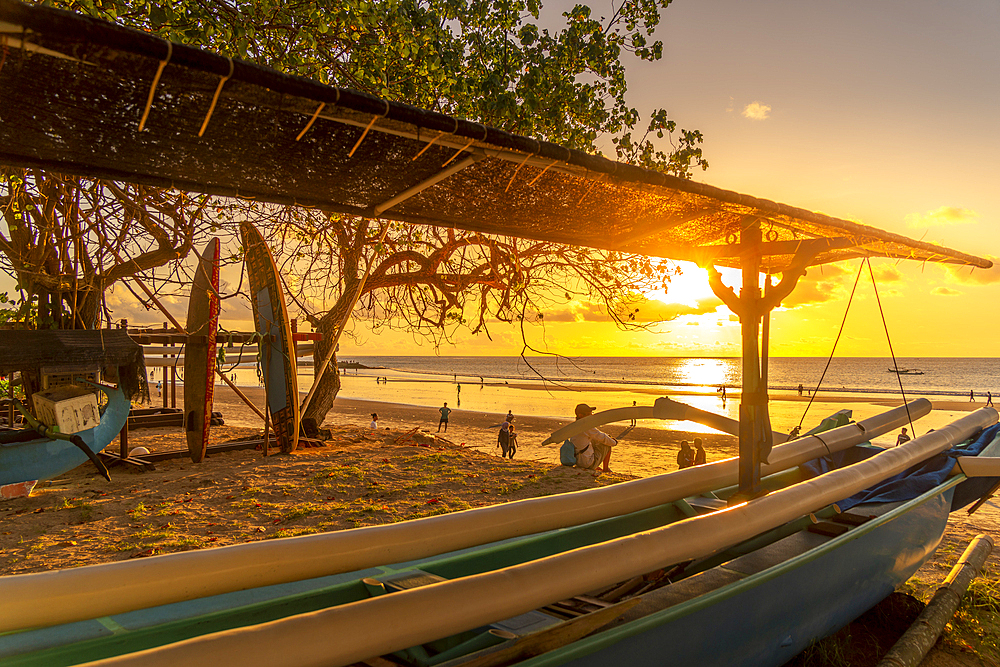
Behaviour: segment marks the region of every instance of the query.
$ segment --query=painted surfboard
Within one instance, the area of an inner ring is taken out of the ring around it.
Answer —
[[[241,228],[256,331],[261,334],[260,360],[269,412],[280,449],[284,454],[296,450],[299,439],[299,413],[296,360],[294,352],[291,328],[280,277],[272,256],[259,231],[251,224],[243,222]]]
[[[188,309],[187,328],[190,337],[186,345],[184,356],[184,407],[186,436],[191,458],[196,463],[203,460],[207,449],[214,393],[214,382],[216,358],[216,343],[220,305],[219,298],[219,265],[220,243],[218,238],[213,238],[203,252],[193,280]]]

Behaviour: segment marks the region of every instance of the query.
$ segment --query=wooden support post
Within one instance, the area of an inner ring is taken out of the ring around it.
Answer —
[[[126,423],[122,428],[119,435],[120,437],[120,459],[127,459],[129,456],[128,429],[128,423],[126,418]]]
[[[176,373],[177,355],[171,355],[172,364],[170,370],[170,378],[171,408],[176,408],[177,404],[176,399]],[[169,347],[173,348],[176,343],[171,342]]]
[[[763,424],[768,424],[767,416],[766,389],[761,384],[759,349],[759,327],[763,313],[759,283],[761,230],[757,219],[744,220],[744,227],[741,234],[742,258],[742,287],[739,298],[743,311],[740,316],[741,323],[743,356],[739,448],[740,461],[739,470],[739,490],[733,500],[738,503],[761,495],[760,476],[760,439]]]

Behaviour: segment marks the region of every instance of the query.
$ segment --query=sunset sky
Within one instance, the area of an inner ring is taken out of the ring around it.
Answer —
[[[656,36],[665,42],[664,58],[656,63],[628,62],[631,102],[645,114],[662,106],[680,127],[702,130],[710,169],[694,177],[712,185],[848,219],[983,256],[1000,256],[1000,41],[1000,5],[986,0],[941,3],[928,0],[818,3],[795,0],[677,0],[664,12]],[[896,356],[996,356],[1000,333],[1000,268],[951,270],[942,266],[880,260],[873,262]],[[567,355],[738,356],[739,324],[709,291],[703,270],[684,263],[684,271],[654,309],[673,318],[650,331],[622,332],[587,303],[573,303],[546,316],[546,327],[532,327],[529,340],[535,347]],[[824,356],[830,353],[858,267],[856,263],[813,268],[772,320],[772,356]],[[521,352],[520,330],[498,323],[491,328],[492,339],[459,335],[454,346],[435,347],[399,331],[372,335],[361,322],[352,324],[353,337],[341,342],[341,356],[420,354],[463,355],[507,355]],[[887,356],[888,350],[869,276],[864,274],[837,354],[847,356]],[[157,313],[142,313],[126,290],[118,288],[107,298],[116,315],[137,323],[163,321]],[[223,326],[249,328],[249,305],[225,301]],[[552,25],[575,1],[549,1],[541,18]],[[609,2],[591,0],[596,16],[610,12]],[[174,311],[184,313],[183,301],[173,301]],[[738,277],[730,272],[725,281],[737,285]]]
[[[631,101],[644,112],[663,106],[681,127],[701,129],[710,169],[694,177],[712,185],[833,215],[980,255],[1000,256],[1000,41],[1000,5],[985,0],[951,3],[912,1],[815,3],[797,1],[673,0],[656,34],[665,42],[665,57],[656,64],[629,62]],[[873,263],[894,349],[898,356],[997,356],[1000,339],[1000,268],[954,271],[941,266],[879,260]],[[707,311],[699,315],[683,315],[656,328],[660,333],[620,332],[608,321],[597,321],[587,304],[574,304],[556,321],[531,331],[533,345],[568,355],[739,355],[739,325],[711,294],[701,269],[683,264],[685,273],[664,298],[681,305],[676,312]],[[777,356],[824,356],[829,354],[859,267],[856,263],[812,269],[772,321],[771,354]],[[860,283],[837,353],[846,356],[888,356],[888,347],[867,271]],[[406,334],[363,335],[342,345],[343,355],[434,353],[431,346],[416,347]],[[462,338],[458,347],[441,347],[439,354],[517,354],[521,347],[519,331],[497,324],[491,341],[484,336]],[[574,2],[547,3],[546,12],[566,11]],[[606,5],[590,3],[599,16]]]

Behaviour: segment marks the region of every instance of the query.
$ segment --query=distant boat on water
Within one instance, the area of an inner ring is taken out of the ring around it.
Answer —
[[[924,375],[924,372],[918,369],[896,368],[897,369],[889,368],[887,372],[900,374],[901,375]]]

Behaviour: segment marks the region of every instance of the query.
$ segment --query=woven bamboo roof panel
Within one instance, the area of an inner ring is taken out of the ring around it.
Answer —
[[[0,72],[0,165],[45,168],[64,173],[322,208],[331,211],[739,267],[741,256],[731,251],[745,225],[757,221],[767,242],[837,239],[839,243],[813,258],[813,265],[867,255],[990,267],[988,260],[848,221],[674,177],[414,107],[296,77],[75,14],[8,0],[0,0],[0,35],[10,51]],[[763,270],[778,271],[789,264],[797,245],[785,244],[763,259]]]

